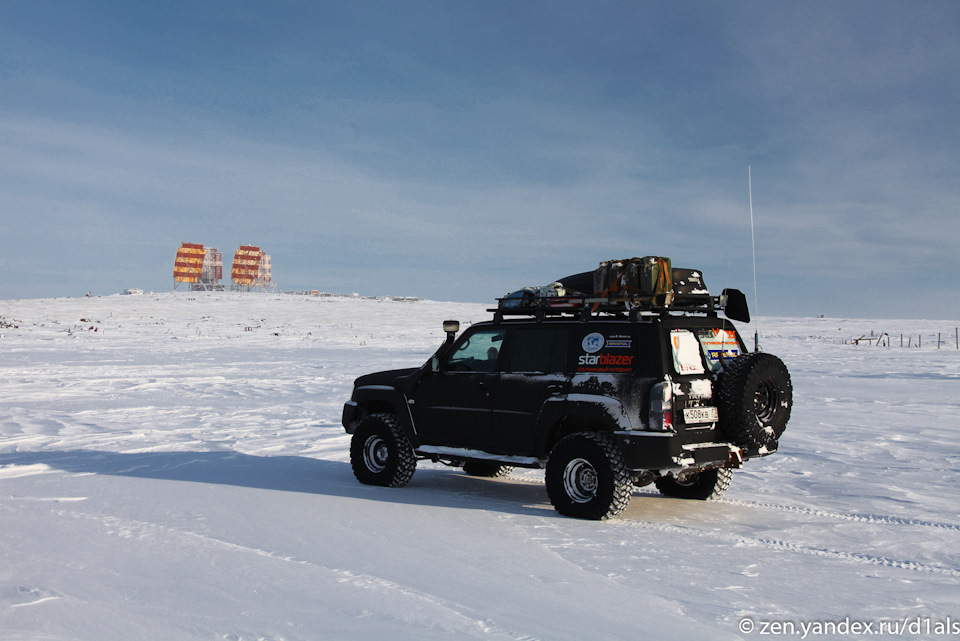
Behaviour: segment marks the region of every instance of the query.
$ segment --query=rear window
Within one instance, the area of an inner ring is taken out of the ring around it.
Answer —
[[[701,329],[697,331],[697,336],[701,345],[706,362],[712,372],[718,372],[722,370],[722,361],[735,358],[741,354],[741,346],[735,331],[715,328]]]
[[[676,329],[671,331],[671,343],[675,370],[678,374],[685,375],[703,374],[705,371],[700,344],[695,334],[688,330]]]
[[[694,331],[685,329],[675,329],[670,332],[675,372],[682,375],[704,374],[707,370],[713,373],[721,371],[723,360],[737,357],[741,352],[740,343],[734,330],[707,328]]]

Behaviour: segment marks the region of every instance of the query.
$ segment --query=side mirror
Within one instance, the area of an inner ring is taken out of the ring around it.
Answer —
[[[735,289],[724,289],[720,297],[720,304],[726,316],[732,320],[746,323],[750,323],[750,315],[747,300],[742,291]]]

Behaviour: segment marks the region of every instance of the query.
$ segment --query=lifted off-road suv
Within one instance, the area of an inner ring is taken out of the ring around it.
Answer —
[[[410,481],[419,458],[461,466],[467,474],[500,477],[516,467],[544,468],[547,493],[557,511],[567,516],[605,520],[624,511],[634,487],[654,483],[665,496],[711,500],[726,491],[733,471],[749,459],[774,453],[792,408],[792,385],[785,365],[774,355],[749,351],[727,317],[749,322],[745,299],[736,289],[712,298],[700,285],[684,290],[683,283],[700,275],[692,270],[673,270],[670,296],[570,295],[569,281],[587,290],[584,273],[561,282],[549,296],[527,292],[501,300],[492,320],[473,325],[457,338],[458,322],[446,321],[447,342],[420,368],[375,373],[357,378],[351,400],[345,404],[342,423],[351,435],[351,465],[359,482],[399,488]]]

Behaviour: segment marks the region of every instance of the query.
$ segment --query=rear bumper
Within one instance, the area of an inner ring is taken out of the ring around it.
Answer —
[[[624,432],[615,432],[626,467],[632,470],[658,470],[679,467],[682,453],[682,449],[676,434],[671,432]]]
[[[724,443],[709,443],[685,446],[681,444],[678,435],[672,432],[647,432],[623,431],[615,433],[627,468],[635,471],[681,469],[695,467],[737,464],[743,460],[739,449]]]

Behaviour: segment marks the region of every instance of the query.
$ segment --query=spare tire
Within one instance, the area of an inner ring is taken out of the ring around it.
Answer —
[[[725,371],[719,382],[719,428],[734,444],[749,449],[775,449],[789,419],[792,407],[792,382],[787,368],[779,358],[771,354],[756,352],[742,355],[724,363]]]

